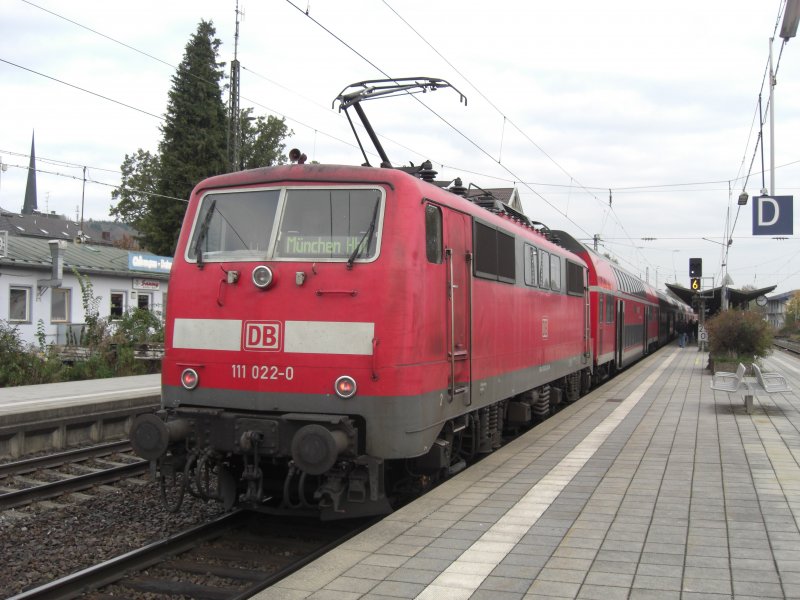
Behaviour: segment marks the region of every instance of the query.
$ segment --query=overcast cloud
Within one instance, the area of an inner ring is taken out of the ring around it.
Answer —
[[[360,164],[363,160],[345,118],[330,104],[348,83],[385,77],[425,76],[447,79],[469,99],[466,107],[451,89],[419,97],[431,110],[407,96],[371,102],[363,105],[395,165],[431,159],[441,179],[459,177],[482,187],[518,186],[528,216],[583,239],[599,234],[604,248],[637,275],[688,285],[688,258],[703,257],[705,274],[720,283],[726,215],[736,219],[738,197],[753,156],[758,128],[757,101],[782,0],[571,1],[373,0],[267,0],[240,4],[245,13],[240,26],[241,106],[284,117],[294,133],[286,144],[323,163]],[[0,155],[9,168],[0,174],[0,207],[21,210],[32,131],[36,133],[38,208],[76,217],[81,210],[82,166],[87,166],[84,218],[107,219],[123,158],[140,148],[156,152],[171,78],[200,19],[212,20],[222,43],[219,60],[230,62],[234,48],[235,1],[156,2],[144,0],[134,3],[1,0],[0,77],[2,84]],[[735,287],[777,285],[776,293],[800,288],[800,246],[797,233],[785,240],[752,235],[751,201],[737,217],[727,268]],[[776,195],[797,195],[800,181],[800,40],[784,46],[775,92]],[[760,151],[746,189],[752,197],[762,185]],[[776,63],[782,46],[780,38],[774,45]]]

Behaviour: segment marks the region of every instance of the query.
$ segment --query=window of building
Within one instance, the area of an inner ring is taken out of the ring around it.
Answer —
[[[425,211],[426,245],[426,256],[429,263],[442,264],[442,216],[441,209],[435,205],[427,204]]]
[[[26,323],[31,322],[31,288],[25,287],[11,286],[9,289],[9,322]]]
[[[66,323],[70,322],[71,308],[71,290],[63,288],[51,288],[51,323]]]
[[[154,307],[157,311],[160,318],[163,322],[165,318],[166,313],[167,299],[167,292],[162,292],[161,305]]]
[[[125,299],[127,295],[125,292],[116,292],[112,291],[110,297],[110,316],[111,320],[118,320],[122,319],[125,309]]]
[[[139,292],[137,296],[137,308],[145,310],[150,310],[151,305],[152,303],[152,299],[151,294]]]

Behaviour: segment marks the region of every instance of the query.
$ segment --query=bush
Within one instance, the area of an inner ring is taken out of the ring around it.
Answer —
[[[6,321],[0,319],[0,387],[45,383],[59,381],[63,378],[64,367],[59,360],[51,358],[48,353],[36,350],[33,346],[24,344],[21,339],[17,328]]]
[[[751,362],[754,357],[763,358],[770,352],[773,340],[773,333],[768,323],[756,312],[736,310],[727,310],[719,313],[706,322],[705,326],[709,334],[709,351],[712,358],[719,361],[734,362]]]
[[[125,313],[117,324],[116,332],[113,337],[116,343],[127,345],[135,345],[159,343],[163,343],[163,336],[164,332],[162,322],[157,314],[146,309],[134,308]]]
[[[46,346],[43,321],[38,324],[37,331],[38,347],[22,342],[16,326],[0,319],[0,387],[134,375],[160,372],[161,361],[143,361],[134,359],[136,347],[163,343],[164,335],[163,325],[158,315],[146,310],[135,308],[125,313],[112,332],[112,328],[107,319],[98,317],[96,312],[87,312],[87,323],[79,343],[90,350],[88,358],[65,364],[55,346]],[[84,304],[94,303],[89,286],[84,294]]]

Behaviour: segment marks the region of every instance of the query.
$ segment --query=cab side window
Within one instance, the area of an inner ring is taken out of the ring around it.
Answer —
[[[426,252],[426,256],[429,263],[437,264],[441,264],[443,255],[442,246],[442,213],[440,208],[434,205],[428,204],[425,209]]]

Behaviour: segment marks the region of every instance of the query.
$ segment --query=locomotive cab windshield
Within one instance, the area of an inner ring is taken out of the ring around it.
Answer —
[[[367,262],[375,259],[379,253],[383,190],[376,188],[325,188],[299,187],[291,188],[251,189],[209,193],[204,196],[197,214],[191,241],[187,247],[187,260],[196,261],[199,266],[206,262],[280,260],[346,261],[350,267],[355,260]]]

